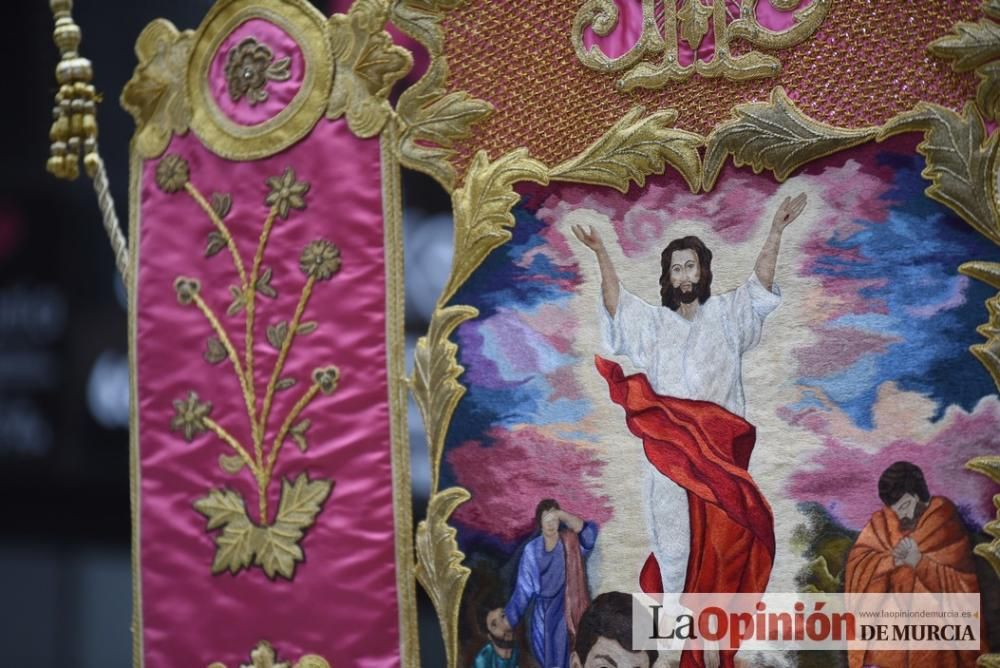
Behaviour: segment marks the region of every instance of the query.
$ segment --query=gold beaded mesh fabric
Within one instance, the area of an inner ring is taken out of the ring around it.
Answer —
[[[798,46],[770,53],[780,59],[783,69],[777,77],[743,82],[695,76],[685,82],[669,83],[660,90],[637,90],[622,94],[615,89],[616,75],[589,70],[577,59],[571,43],[571,27],[581,0],[471,0],[444,18],[445,52],[450,71],[449,90],[465,91],[494,105],[495,114],[473,127],[473,135],[457,144],[456,166],[461,174],[476,151],[484,148],[492,159],[521,146],[551,166],[578,154],[635,105],[644,105],[648,111],[671,108],[679,112],[676,127],[707,135],[717,124],[728,119],[735,104],[767,100],[774,86],[783,86],[801,110],[814,119],[836,126],[853,128],[879,124],[925,100],[959,110],[975,96],[977,81],[972,73],[958,74],[926,49],[932,41],[949,33],[958,21],[974,21],[981,17],[980,0],[832,0],[830,12],[816,33]]]

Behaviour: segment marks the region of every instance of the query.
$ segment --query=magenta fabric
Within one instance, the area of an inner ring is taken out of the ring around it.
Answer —
[[[241,125],[252,126],[261,124],[276,116],[291,103],[302,86],[306,70],[306,62],[300,47],[284,30],[270,22],[259,19],[250,19],[239,26],[223,40],[210,66],[213,97],[220,110],[231,120]],[[229,95],[225,70],[230,51],[249,36],[271,48],[275,62],[286,57],[290,57],[289,79],[285,81],[268,80],[265,89],[269,95],[267,100],[252,106],[245,96],[235,103]]]
[[[597,36],[591,28],[584,31],[583,40],[588,49],[595,44],[607,57],[616,58],[628,52],[636,43],[641,36],[643,19],[642,0],[615,0],[619,10],[618,23],[611,33],[603,37]],[[794,13],[810,6],[812,0],[805,0],[792,12],[779,11],[767,0],[761,0],[756,7],[756,16],[760,24],[767,29],[775,31],[787,30],[795,25]],[[698,58],[704,61],[710,60],[714,54],[714,31],[710,20],[706,34],[699,49]],[[678,63],[684,67],[694,63],[694,51],[679,37],[678,46]],[[731,17],[739,16],[740,4],[737,0],[725,0]],[[683,5],[678,1],[678,9]],[[711,3],[703,2],[706,6]]]
[[[335,487],[301,543],[306,560],[298,565],[293,580],[269,580],[261,568],[211,575],[215,538],[192,503],[215,488],[238,490],[246,502],[251,520],[257,518],[257,492],[249,471],[232,476],[219,469],[218,457],[232,452],[209,432],[188,443],[170,429],[174,401],[192,390],[214,406],[211,416],[245,444],[251,442],[246,411],[236,377],[228,361],[212,367],[202,357],[211,328],[196,307],[179,305],[172,282],[180,274],[200,279],[202,296],[227,328],[237,350],[243,352],[243,314],[227,318],[228,286],[239,282],[227,250],[207,259],[203,251],[213,224],[186,193],[166,195],[154,185],[156,160],[144,164],[138,244],[136,362],[140,480],[139,535],[144,654],[146,668],[203,667],[216,660],[228,666],[242,665],[260,640],[271,641],[280,657],[293,662],[308,652],[322,655],[335,666],[388,668],[400,665],[386,352],[385,275],[378,139],[358,140],[341,121],[323,121],[301,143],[272,158],[250,163],[230,162],[209,153],[192,134],[174,138],[165,155],[178,154],[190,162],[191,180],[207,198],[217,191],[232,194],[232,210],[227,219],[248,271],[267,210],[265,180],[293,167],[299,180],[311,182],[306,211],[293,211],[286,222],[278,218],[263,263],[274,270],[275,301],[258,295],[255,378],[260,402],[277,354],[264,339],[267,324],[290,319],[306,279],[299,268],[299,256],[306,243],[322,237],[340,246],[344,265],[331,281],[318,283],[303,318],[320,322],[317,332],[295,339],[284,375],[299,379],[295,388],[277,394],[268,430],[271,439],[287,412],[310,384],[311,369],[336,363],[342,373],[339,388],[332,396],[320,394],[301,416],[312,420],[305,454],[290,442],[282,449],[270,491],[272,514],[279,500],[279,479],[299,475],[335,480]]]

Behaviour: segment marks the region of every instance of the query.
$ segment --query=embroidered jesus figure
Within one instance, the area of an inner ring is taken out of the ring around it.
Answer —
[[[574,225],[573,234],[596,254],[602,282],[601,327],[605,345],[611,353],[626,357],[641,373],[626,377],[616,363],[597,357],[597,368],[608,382],[612,399],[624,408],[629,429],[643,441],[645,455],[644,508],[652,552],[640,573],[640,587],[647,592],[764,592],[769,578],[775,550],[772,510],[747,471],[755,439],[755,428],[744,419],[745,399],[742,381],[742,356],[759,342],[766,317],[781,303],[780,291],[773,281],[783,230],[803,212],[807,201],[805,193],[783,201],[774,217],[770,231],[749,278],[736,290],[712,296],[711,252],[698,237],[689,236],[670,242],[661,255],[661,305],[652,305],[635,296],[622,285],[598,231]],[[701,659],[686,651],[684,665],[700,665]],[[722,652],[722,665],[732,665],[733,652]]]

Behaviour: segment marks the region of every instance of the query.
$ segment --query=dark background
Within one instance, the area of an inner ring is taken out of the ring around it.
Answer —
[[[53,20],[46,0],[8,0],[0,4],[1,48],[4,74],[2,120],[4,155],[0,168],[0,508],[6,509],[0,527],[0,582],[6,603],[0,630],[4,665],[121,668],[131,665],[131,606],[128,429],[128,380],[125,296],[101,222],[92,187],[85,177],[69,184],[46,173],[58,51],[52,41]],[[121,222],[127,221],[128,147],[134,124],[117,100],[136,63],[133,44],[146,23],[163,16],[182,29],[197,27],[212,0],[77,0],[73,15],[83,31],[82,54],[94,62],[96,87],[105,97],[99,108],[100,143]],[[406,208],[408,353],[427,326],[427,319],[445,279],[451,256],[451,222],[447,197],[432,180],[409,173],[404,178]],[[423,517],[429,483],[425,442],[419,417],[411,407],[410,426],[413,456],[415,518]],[[420,599],[422,665],[444,665],[436,618],[425,597]],[[325,12],[329,3],[316,1]]]

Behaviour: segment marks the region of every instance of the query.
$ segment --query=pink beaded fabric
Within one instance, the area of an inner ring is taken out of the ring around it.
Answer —
[[[581,2],[550,0],[517,3],[471,0],[444,18],[445,52],[450,72],[449,89],[466,91],[493,104],[496,113],[476,127],[474,136],[457,144],[460,172],[478,149],[484,149],[494,158],[518,147],[527,147],[533,156],[551,165],[576,155],[637,104],[648,109],[673,109],[678,112],[677,127],[705,135],[730,116],[734,105],[768,99],[771,89],[781,85],[804,113],[817,120],[840,127],[854,128],[879,124],[925,100],[958,110],[975,95],[977,80],[973,73],[957,73],[926,49],[931,42],[949,33],[958,21],[974,21],[981,16],[980,0],[831,0],[829,12],[816,33],[797,46],[771,53],[781,60],[781,71],[776,77],[746,81],[694,76],[686,81],[669,83],[660,89],[619,92],[614,85],[619,76],[587,69],[577,58],[569,35]],[[622,11],[618,32],[639,34],[625,22],[641,18],[641,11]]]

